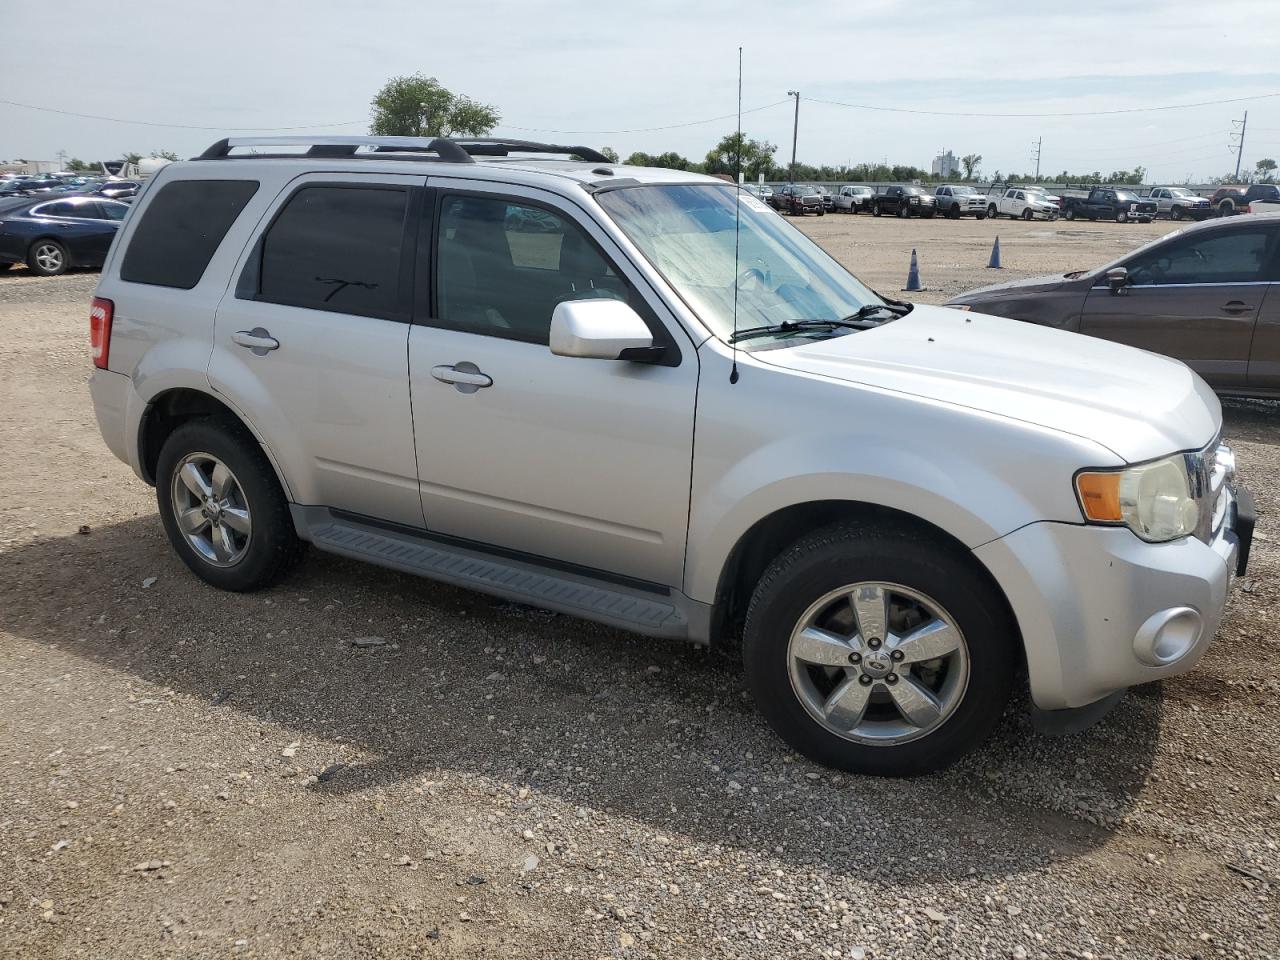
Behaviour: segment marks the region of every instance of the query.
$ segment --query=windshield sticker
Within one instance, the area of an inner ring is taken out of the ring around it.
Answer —
[[[749,193],[744,192],[740,194],[740,202],[749,208],[758,212],[770,212],[770,208],[760,199]]]

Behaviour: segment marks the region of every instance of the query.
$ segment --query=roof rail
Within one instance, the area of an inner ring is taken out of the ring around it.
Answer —
[[[451,140],[444,138],[388,137],[364,136],[319,136],[277,136],[225,138],[211,145],[197,159],[221,159],[230,157],[232,149],[248,147],[307,147],[307,155],[329,157],[355,157],[360,147],[371,147],[376,152],[421,153],[434,153],[440,161],[452,163],[474,163],[470,154]]]
[[[613,163],[610,159],[595,149],[578,145],[562,145],[541,143],[530,141],[493,138],[453,137],[451,141],[473,156],[506,156],[510,153],[534,153],[557,154],[576,156],[588,162],[599,163]]]

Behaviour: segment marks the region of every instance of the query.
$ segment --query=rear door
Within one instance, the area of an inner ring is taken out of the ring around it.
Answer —
[[[1273,271],[1280,224],[1246,220],[1208,231],[1193,231],[1143,251],[1124,262],[1132,284],[1115,294],[1101,277],[1086,297],[1080,329],[1083,333],[1136,346],[1183,360],[1218,390],[1243,389],[1249,381],[1251,349],[1258,317]]]
[[[218,307],[208,376],[214,387],[247,412],[283,470],[293,502],[334,508],[420,528],[422,521],[412,430],[407,359],[416,215],[425,178],[399,175],[312,174],[290,181],[268,209],[235,270],[235,282]]]

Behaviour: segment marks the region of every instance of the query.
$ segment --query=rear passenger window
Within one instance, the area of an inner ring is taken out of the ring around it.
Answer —
[[[325,186],[303,187],[292,196],[266,232],[262,247],[258,299],[287,305],[389,319],[402,318],[400,287],[402,247],[407,200],[406,190],[393,187]]]
[[[257,180],[185,180],[167,183],[152,198],[131,237],[121,268],[121,280],[190,290],[199,282],[213,255],[232,224],[259,187]]]

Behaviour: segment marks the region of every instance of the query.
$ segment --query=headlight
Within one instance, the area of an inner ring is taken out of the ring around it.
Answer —
[[[1143,540],[1150,542],[1163,542],[1189,535],[1195,530],[1199,519],[1199,506],[1193,498],[1185,460],[1180,454],[1165,459],[1117,471],[1093,471],[1079,473],[1076,478],[1076,489],[1083,514],[1089,522],[1105,524],[1124,524]]]

